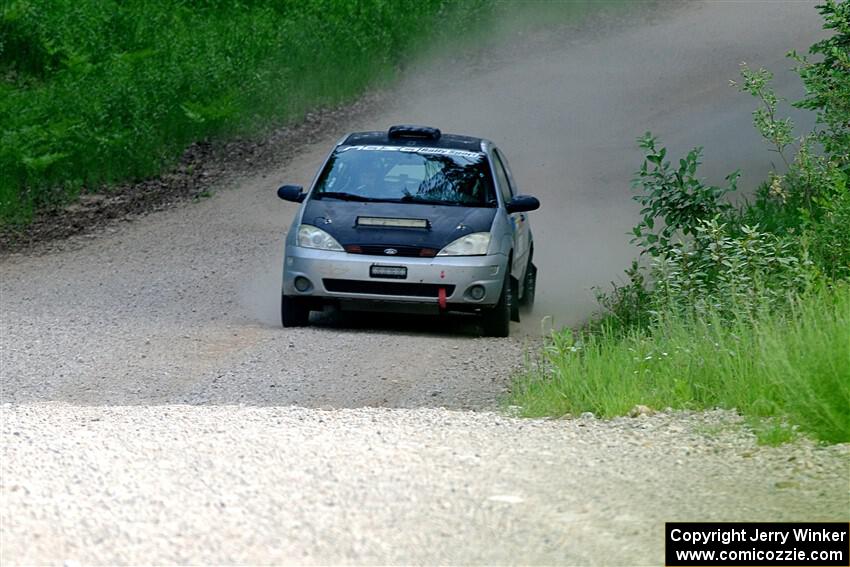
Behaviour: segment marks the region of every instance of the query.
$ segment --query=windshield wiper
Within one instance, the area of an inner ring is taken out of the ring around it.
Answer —
[[[445,206],[470,207],[491,207],[495,205],[488,203],[473,202],[433,199],[429,199],[413,195],[405,195],[399,199],[400,202],[404,202],[420,204],[440,205]]]
[[[343,192],[337,192],[328,191],[324,192],[320,192],[316,193],[316,198],[322,199],[327,198],[350,201],[367,202],[383,201],[383,199],[372,198],[360,195]]]
[[[465,206],[466,204],[461,202],[435,199],[429,199],[408,194],[398,199],[402,202],[407,202],[421,204],[443,205],[456,206]]]

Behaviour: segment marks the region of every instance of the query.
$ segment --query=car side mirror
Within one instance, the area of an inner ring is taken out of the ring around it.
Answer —
[[[277,190],[277,194],[280,199],[293,202],[301,203],[305,199],[306,195],[303,191],[303,187],[296,185],[283,185]]]
[[[514,196],[509,203],[507,203],[506,208],[508,213],[513,213],[526,212],[536,210],[540,207],[540,203],[538,199],[532,196],[522,195]]]

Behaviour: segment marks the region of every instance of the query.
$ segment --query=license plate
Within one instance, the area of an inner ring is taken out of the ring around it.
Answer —
[[[403,279],[407,278],[407,267],[403,266],[394,266],[372,265],[370,269],[370,277],[382,278]]]

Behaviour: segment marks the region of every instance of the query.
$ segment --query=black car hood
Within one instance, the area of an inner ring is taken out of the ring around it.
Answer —
[[[467,234],[490,231],[497,209],[493,207],[470,207],[405,203],[357,202],[328,199],[310,199],[305,205],[301,223],[313,225],[329,233],[343,246],[355,245],[366,246],[408,246],[440,250],[456,239]],[[358,217],[397,219],[421,219],[428,221],[428,228],[409,228],[358,226]]]

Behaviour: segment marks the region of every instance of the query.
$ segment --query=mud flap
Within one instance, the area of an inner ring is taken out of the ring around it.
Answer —
[[[510,307],[511,316],[511,320],[515,322],[520,322],[520,316],[518,294],[519,288],[518,281],[514,277],[510,277],[511,293],[511,299],[512,299]]]

